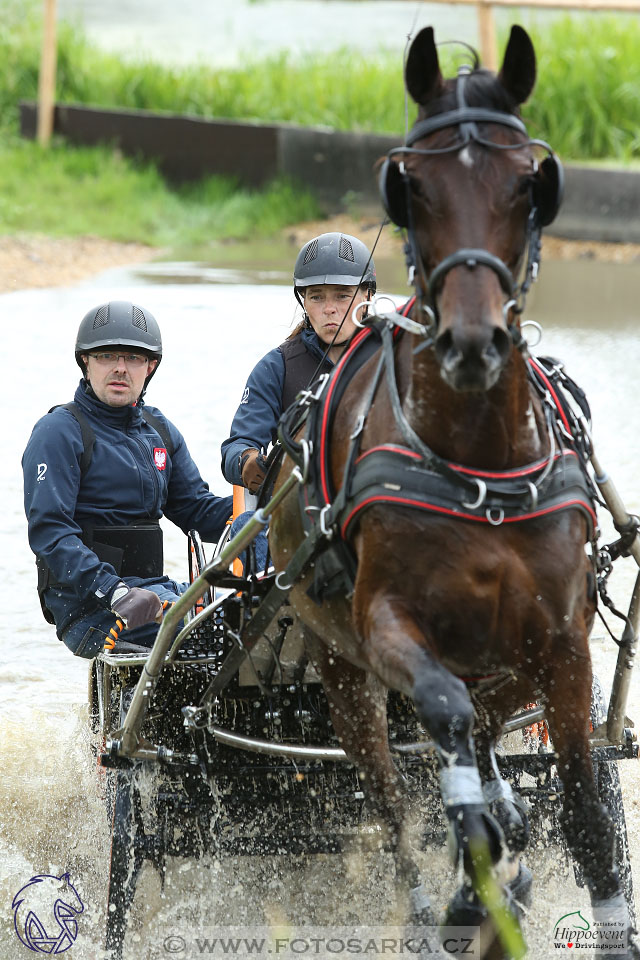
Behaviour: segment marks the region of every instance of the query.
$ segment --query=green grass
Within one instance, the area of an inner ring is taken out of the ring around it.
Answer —
[[[270,185],[265,191],[249,191],[219,177],[180,190],[169,186],[151,164],[135,162],[108,148],[82,149],[55,142],[48,152],[17,136],[19,100],[37,98],[42,9],[39,0],[0,0],[0,214],[0,232],[39,231],[54,234],[92,233],[118,240],[135,240],[172,248],[198,247],[216,238],[269,234],[290,223],[322,215],[309,193],[282,182]],[[345,49],[327,58],[297,60],[285,55],[237,69],[216,70],[200,65],[179,69],[148,62],[129,62],[95,48],[77,27],[59,24],[57,95],[59,101],[278,123],[283,122],[402,135],[405,126],[402,70],[397,56],[355,57]],[[640,17],[595,15],[560,18],[543,28],[531,30],[538,56],[538,85],[524,113],[532,134],[548,140],[564,160],[635,165],[640,161]],[[448,50],[443,55],[445,72],[452,73]]]
[[[297,59],[284,55],[236,69],[215,69],[202,65],[179,68],[148,62],[129,62],[95,48],[78,28],[62,23],[59,30],[58,61],[58,99],[62,101],[219,117],[401,134],[404,128],[404,96],[400,58],[383,53],[375,57],[355,57],[345,49],[327,57]],[[531,30],[538,56],[538,86],[524,112],[536,134],[549,140],[564,159],[576,160],[617,159],[624,162],[640,155],[640,17],[598,14],[568,16]],[[0,0],[0,11],[9,25],[0,38],[0,125],[15,125],[18,99],[37,96],[40,3],[31,6],[28,0]],[[450,71],[448,48],[442,54],[445,66]]]
[[[295,188],[289,183],[276,181],[260,192],[243,189],[227,178],[214,177],[179,188],[170,188],[152,164],[137,163],[108,148],[71,148],[59,142],[46,151],[33,142],[11,138],[0,149],[0,233],[39,232],[51,235],[96,235],[118,241],[135,241],[176,250],[205,249],[213,240],[273,234],[285,225],[320,216],[318,205],[308,192]]]
[[[625,162],[640,158],[640,17],[602,15],[586,17],[562,17],[546,31],[531,30],[538,57],[538,83],[530,104],[525,107],[524,114],[538,135],[549,141],[564,159],[589,160],[610,158]]]

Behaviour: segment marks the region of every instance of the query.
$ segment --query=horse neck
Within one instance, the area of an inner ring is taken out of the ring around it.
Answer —
[[[427,348],[414,355],[413,349],[420,344],[417,338],[406,338],[413,341],[406,352],[411,352],[410,376],[404,390],[403,409],[411,425],[426,444],[438,455],[454,462],[486,469],[509,469],[533,462],[549,453],[549,438],[540,402],[530,386],[525,362],[520,352],[514,348],[497,384],[485,393],[477,392],[461,393],[453,390],[442,379],[433,351]]]

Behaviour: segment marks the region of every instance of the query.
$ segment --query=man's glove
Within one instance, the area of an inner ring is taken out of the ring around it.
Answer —
[[[162,604],[158,596],[152,591],[137,587],[129,588],[122,582],[114,589],[111,600],[111,609],[125,624],[126,629],[131,630],[148,623],[162,622]]]
[[[248,488],[250,492],[254,494],[258,491],[264,480],[266,471],[266,462],[265,457],[261,455],[257,449],[248,449],[241,454],[239,462],[243,485]]]

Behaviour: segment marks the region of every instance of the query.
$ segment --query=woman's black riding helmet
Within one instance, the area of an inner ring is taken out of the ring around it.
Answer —
[[[128,301],[113,301],[90,309],[83,319],[78,330],[75,347],[75,359],[86,377],[86,369],[81,356],[98,348],[129,347],[133,350],[142,352],[158,362],[145,381],[145,388],[157,369],[162,357],[162,343],[160,329],[153,315],[139,306]]]
[[[366,245],[356,237],[336,232],[329,232],[321,235],[305,243],[298,254],[294,268],[293,282],[295,295],[299,303],[303,305],[300,290],[308,286],[330,284],[349,286],[360,286],[367,283],[370,297],[376,290],[376,276],[374,262]]]

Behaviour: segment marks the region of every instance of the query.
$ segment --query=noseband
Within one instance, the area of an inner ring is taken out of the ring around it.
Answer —
[[[391,150],[387,156],[381,178],[383,201],[387,199],[385,180],[389,173],[392,156],[411,154],[430,156],[459,152],[472,141],[493,150],[514,150],[538,145],[547,151],[548,157],[543,163],[551,162],[557,174],[559,192],[562,182],[561,167],[550,146],[544,141],[529,138],[525,125],[519,117],[502,111],[468,106],[465,97],[465,84],[471,69],[463,66],[459,71],[456,88],[457,108],[418,122],[408,136],[404,146]],[[533,196],[526,231],[527,262],[522,281],[518,284],[507,265],[498,256],[482,248],[461,248],[443,259],[427,277],[417,243],[413,217],[411,181],[402,159],[397,166],[404,182],[406,215],[407,243],[407,259],[410,270],[410,282],[415,283],[416,268],[420,273],[424,292],[416,291],[423,310],[431,319],[429,331],[433,336],[439,323],[437,297],[446,277],[451,270],[461,266],[471,269],[481,265],[489,267],[497,276],[506,298],[503,310],[514,339],[519,342],[520,336],[509,322],[509,317],[522,313],[527,292],[531,284],[537,277],[540,262],[541,228],[538,206]],[[500,144],[482,137],[478,129],[478,123],[491,123],[512,129],[526,136],[526,141],[511,144]],[[420,148],[413,146],[416,142],[440,130],[459,126],[460,138],[454,144],[440,148]]]

